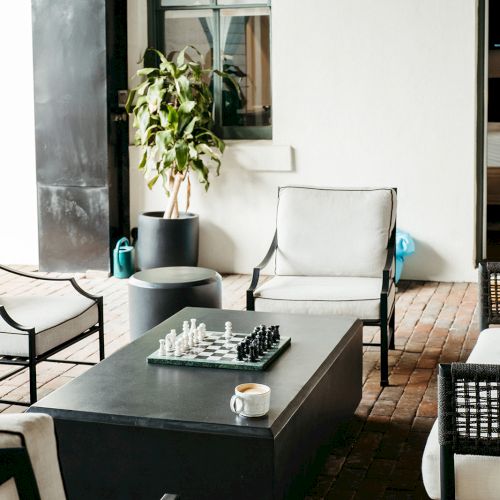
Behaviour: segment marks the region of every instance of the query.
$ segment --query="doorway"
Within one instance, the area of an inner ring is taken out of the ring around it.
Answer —
[[[492,260],[500,260],[500,6],[498,0],[488,0],[488,9],[486,17],[487,34],[485,52],[486,59],[485,84],[487,99],[486,113],[485,146],[486,152],[484,157],[486,168],[486,258]]]

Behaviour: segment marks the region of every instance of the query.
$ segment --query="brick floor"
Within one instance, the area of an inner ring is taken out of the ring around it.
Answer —
[[[378,348],[365,347],[363,359],[363,398],[353,419],[342,427],[331,446],[331,451],[307,499],[400,499],[427,498],[421,481],[420,465],[423,448],[430,428],[436,416],[436,369],[439,362],[466,360],[477,339],[478,327],[475,315],[477,286],[469,283],[403,282],[399,286],[396,307],[396,349],[390,353],[390,386],[383,389],[379,387]],[[127,281],[108,278],[86,279],[83,275],[79,281],[83,288],[93,293],[105,295],[106,354],[109,355],[128,343]],[[86,371],[88,367],[81,365],[43,363],[38,366],[39,397],[42,397]],[[59,284],[22,279],[0,271],[0,294],[63,294],[63,287]],[[245,291],[249,281],[249,276],[232,275],[224,277],[223,308],[243,310]],[[28,373],[22,373],[0,382],[0,397],[24,401],[28,394]],[[62,355],[68,359],[97,360],[97,336],[93,336],[65,350]],[[0,405],[0,412],[24,412],[24,407],[17,405]],[[364,335],[366,342],[377,338],[377,328],[365,328]],[[8,368],[0,366],[0,373],[5,373]]]

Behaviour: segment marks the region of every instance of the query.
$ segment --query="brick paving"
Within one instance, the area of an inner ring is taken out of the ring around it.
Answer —
[[[333,499],[408,499],[427,498],[421,481],[420,462],[427,435],[436,417],[436,376],[438,363],[465,360],[476,342],[478,331],[476,315],[476,283],[403,282],[399,286],[396,307],[396,349],[390,352],[390,386],[383,389],[379,388],[378,349],[374,347],[364,347],[363,366],[363,397],[353,419],[344,425],[337,434],[324,465],[306,500]],[[78,280],[82,287],[92,293],[105,295],[106,356],[128,343],[127,281],[108,278],[87,279],[83,276]],[[86,371],[90,367],[70,364],[42,363],[38,366],[39,397],[42,397]],[[63,294],[64,286],[21,278],[0,271],[0,294]],[[224,277],[223,308],[243,310],[245,291],[249,281],[249,276],[232,275]],[[28,376],[25,372],[0,382],[0,397],[24,401],[28,395]],[[95,335],[63,351],[62,357],[69,359],[97,360],[98,344]],[[0,412],[24,412],[25,407],[18,405],[0,405]],[[364,328],[365,341],[377,340],[378,328]],[[4,373],[9,369],[0,365],[0,373]],[[22,266],[23,270],[31,271],[30,267]]]

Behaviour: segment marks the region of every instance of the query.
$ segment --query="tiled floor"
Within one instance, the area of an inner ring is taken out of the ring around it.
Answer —
[[[436,368],[438,363],[466,359],[477,338],[478,330],[475,315],[477,286],[469,283],[438,283],[404,282],[399,285],[396,309],[396,350],[390,353],[391,376],[390,387],[379,388],[378,353],[377,348],[366,348],[364,353],[363,398],[353,419],[339,432],[315,487],[310,492],[309,499],[362,499],[391,498],[398,499],[427,498],[420,478],[420,461],[427,434],[436,416]],[[79,284],[92,293],[103,294],[105,298],[106,354],[110,354],[128,342],[127,282],[111,278],[82,279]],[[80,365],[42,363],[38,369],[39,396],[42,397],[85,371],[88,367]],[[19,278],[0,271],[0,295],[54,293],[62,293],[61,285]],[[233,275],[224,277],[223,308],[243,310],[245,291],[249,281],[249,276]],[[28,373],[21,373],[0,383],[0,397],[18,400],[25,399],[28,393]],[[63,356],[75,359],[97,360],[97,341],[94,336],[66,350]],[[25,407],[0,405],[0,412],[22,412]],[[377,336],[377,328],[365,328],[365,341]],[[6,367],[0,367],[0,373],[5,371]]]

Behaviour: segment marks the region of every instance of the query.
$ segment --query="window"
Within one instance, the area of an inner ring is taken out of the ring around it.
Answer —
[[[193,45],[203,54],[206,67],[220,70],[231,74],[240,87],[240,93],[229,83],[214,75],[211,84],[214,97],[214,117],[217,129],[225,139],[272,139],[271,114],[272,107],[271,96],[270,36],[270,1],[258,0],[149,0],[149,44],[165,53],[167,57],[188,45]]]

